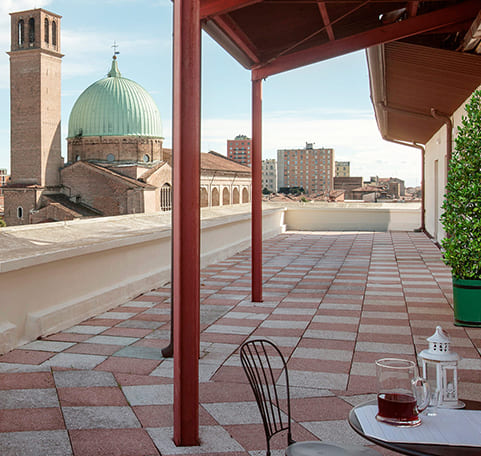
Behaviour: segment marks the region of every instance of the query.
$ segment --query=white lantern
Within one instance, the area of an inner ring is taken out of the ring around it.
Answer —
[[[460,356],[456,353],[450,351],[450,340],[447,332],[442,329],[441,326],[437,326],[434,334],[426,340],[429,342],[429,348],[422,351],[419,356],[422,362],[422,366],[423,376],[427,381],[431,389],[432,405],[444,408],[462,408],[466,405],[458,399],[458,382],[457,367]]]

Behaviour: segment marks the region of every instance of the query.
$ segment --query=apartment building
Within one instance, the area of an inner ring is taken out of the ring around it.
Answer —
[[[333,190],[334,164],[334,149],[330,148],[314,148],[313,143],[307,143],[304,149],[284,149],[276,151],[278,155],[277,162],[278,188],[293,187],[303,188],[306,194],[311,194],[313,195],[328,192]]]
[[[232,140],[227,140],[227,157],[241,164],[251,167],[251,139],[244,135],[238,135]]]
[[[335,164],[335,176],[338,177],[350,177],[350,162],[348,161],[336,161]]]
[[[271,192],[276,192],[278,188],[277,185],[277,164],[276,159],[267,159],[262,161],[262,188],[270,191]]]

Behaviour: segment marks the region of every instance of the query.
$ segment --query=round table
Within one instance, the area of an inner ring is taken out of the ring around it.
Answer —
[[[350,425],[357,433],[366,439],[380,446],[384,447],[402,454],[414,456],[481,456],[481,447],[473,447],[446,445],[423,444],[417,443],[405,443],[389,442],[381,440],[365,435],[355,413],[355,409],[368,405],[378,404],[376,400],[363,403],[356,406],[350,411],[348,419]],[[472,410],[481,410],[481,402],[465,400],[462,401],[466,403],[466,408]]]

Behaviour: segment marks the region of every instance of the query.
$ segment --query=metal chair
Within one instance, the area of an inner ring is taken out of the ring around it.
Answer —
[[[292,437],[291,426],[291,414],[288,373],[285,359],[277,346],[272,342],[266,339],[252,339],[243,343],[240,349],[240,356],[242,365],[253,391],[263,422],[267,446],[266,456],[271,456],[270,440],[273,436],[282,431],[287,431],[287,440],[288,446],[285,452],[285,456],[381,456],[378,452],[372,449],[363,447],[341,446],[318,441],[302,442],[295,442]],[[280,399],[286,399],[286,411],[281,410]],[[280,369],[280,374],[276,380],[275,369]],[[280,381],[284,375],[284,382]]]

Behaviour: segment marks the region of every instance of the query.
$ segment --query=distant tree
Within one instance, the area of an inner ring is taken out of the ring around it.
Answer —
[[[6,225],[5,221],[1,218],[0,219],[0,228],[2,227],[6,227]]]
[[[266,195],[270,194],[271,193],[265,186],[262,191],[263,194]]]

